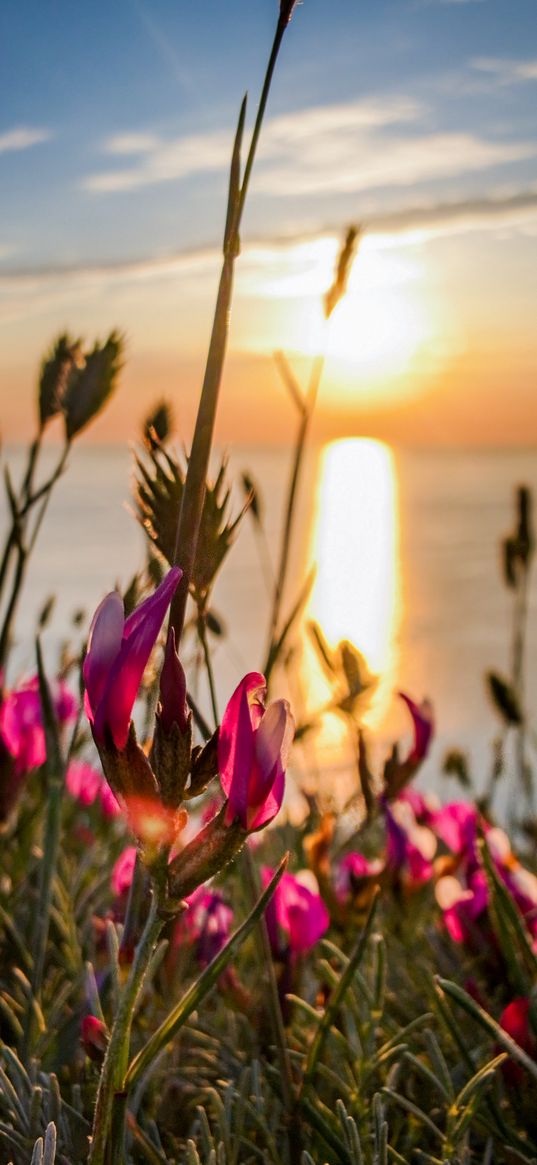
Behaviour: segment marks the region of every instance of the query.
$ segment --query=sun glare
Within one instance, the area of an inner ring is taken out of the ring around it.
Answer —
[[[281,334],[274,344],[309,355],[326,350],[328,363],[326,375],[339,398],[370,390],[390,392],[390,377],[399,380],[409,371],[419,354],[436,336],[438,331],[430,296],[426,294],[427,277],[418,246],[402,247],[393,236],[370,235],[362,239],[350,273],[347,291],[326,325],[323,315],[323,296],[333,277],[337,246],[336,240],[323,237],[273,252],[248,257],[253,267],[244,284],[245,290],[264,298],[266,313],[268,303],[280,301],[273,318],[280,321]],[[256,334],[256,347],[261,338]]]
[[[395,640],[399,611],[399,596],[396,479],[393,455],[389,447],[375,440],[352,438],[333,442],[324,449],[319,472],[316,507],[312,535],[312,557],[316,563],[316,578],[309,606],[309,614],[320,626],[332,647],[344,639],[351,640],[364,655],[371,670],[380,675],[381,680],[372,711],[371,722],[381,720],[391,696],[396,662]]]

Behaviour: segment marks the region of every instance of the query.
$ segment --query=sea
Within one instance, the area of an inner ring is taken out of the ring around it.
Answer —
[[[418,783],[447,799],[462,795],[453,778],[442,774],[447,750],[462,749],[477,790],[486,789],[492,771],[494,742],[504,731],[489,697],[485,677],[490,669],[509,677],[513,650],[513,593],[505,586],[501,563],[501,541],[515,527],[515,488],[524,483],[537,495],[537,450],[433,450],[393,448],[376,441],[349,438],[307,451],[301,472],[281,619],[285,620],[310,580],[289,666],[274,678],[273,692],[291,698],[299,722],[328,707],[332,696],[312,645],[311,623],[316,623],[334,652],[340,640],[349,639],[363,654],[378,684],[365,720],[372,758],[378,768],[397,739],[403,755],[411,743],[411,724],[398,692],[433,702],[435,739]],[[80,642],[98,601],[115,586],[125,588],[145,559],[145,533],[138,523],[132,499],[133,451],[115,446],[76,445],[41,528],[20,604],[8,684],[35,670],[35,623],[47,597],[57,599],[42,638],[48,665],[53,670],[65,641]],[[225,633],[212,640],[218,705],[221,711],[239,679],[248,671],[262,669],[266,657],[273,579],[277,569],[293,453],[289,448],[237,447],[226,453],[231,491],[230,514],[238,512],[244,500],[243,473],[255,483],[260,522],[247,513],[217,580],[210,604]],[[297,781],[319,781],[326,793],[352,785],[351,744],[338,716],[325,711],[322,726],[296,754]],[[531,725],[537,720],[537,572],[530,577],[525,658],[526,704]],[[520,795],[507,739],[507,772],[498,784],[496,804],[501,817]],[[189,657],[189,680],[209,717],[208,692],[194,657]],[[21,475],[23,451],[8,447],[3,454],[14,481]],[[45,480],[59,454],[53,447],[45,450],[41,474]],[[528,758],[537,765],[531,730],[528,735]],[[81,631],[72,620],[81,611],[85,613]],[[0,522],[6,528],[7,508],[3,499]],[[215,473],[221,453],[212,461]]]

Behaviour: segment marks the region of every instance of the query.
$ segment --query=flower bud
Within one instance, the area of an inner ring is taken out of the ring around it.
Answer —
[[[92,1015],[88,1015],[83,1018],[81,1025],[81,1042],[88,1057],[96,1063],[102,1063],[106,1052],[109,1040],[109,1035],[108,1030],[103,1021]]]

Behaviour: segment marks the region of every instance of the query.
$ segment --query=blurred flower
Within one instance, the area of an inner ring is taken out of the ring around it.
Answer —
[[[83,675],[86,688],[85,707],[97,744],[106,744],[108,734],[118,750],[123,750],[127,743],[132,710],[145,669],[166,612],[182,574],[178,567],[172,567],[159,587],[125,619],[122,598],[116,590],[104,598],[97,609],[91,625],[87,652],[83,667]]]
[[[405,703],[412,717],[414,733],[414,745],[407,758],[407,763],[417,765],[423,761],[427,756],[434,728],[433,711],[431,702],[425,698],[419,706],[406,694],[400,691],[399,696]]]
[[[477,858],[476,850],[477,832],[480,815],[475,805],[467,802],[451,802],[432,814],[431,823],[436,834],[453,853],[461,858],[466,862],[475,862]]]
[[[201,966],[206,966],[211,962],[225,945],[230,935],[233,919],[233,911],[220,893],[201,886],[187,898],[188,909],[180,918],[178,922],[180,940],[186,939],[195,946],[196,956]]]
[[[390,805],[386,802],[384,807],[387,835],[387,851],[386,866],[397,878],[405,889],[413,891],[432,878],[433,872],[432,860],[435,854],[437,844],[435,834],[428,828],[418,824],[410,804],[403,800],[397,800]]]
[[[107,1027],[103,1021],[92,1015],[88,1015],[82,1019],[81,1028],[81,1041],[85,1051],[89,1058],[95,1062],[102,1063],[106,1052],[109,1040],[109,1035]]]
[[[128,846],[121,853],[114,864],[111,874],[111,887],[114,894],[119,897],[126,893],[129,889],[132,881],[137,852],[136,846]]]
[[[298,876],[286,873],[282,877],[267,907],[265,915],[271,946],[275,957],[283,957],[287,954],[294,957],[306,954],[328,929],[330,920],[328,911],[316,888],[316,881],[311,871],[302,871]],[[264,888],[268,885],[274,873],[272,869],[262,868],[262,880]],[[282,950],[280,930],[285,938],[286,950]]]
[[[442,913],[444,925],[453,940],[479,949],[483,941],[484,934],[476,926],[477,921],[483,916],[488,904],[488,890],[485,872],[481,869],[475,869],[466,876],[461,879],[451,875],[446,875],[439,878],[435,888],[435,896]]]
[[[104,779],[100,770],[96,769],[90,762],[83,760],[72,760],[68,767],[66,777],[66,788],[69,794],[82,805],[86,807],[99,801],[101,809],[105,817],[112,817],[121,814],[121,809],[117,800],[108,784]]]
[[[530,1000],[526,997],[517,997],[509,1003],[500,1016],[499,1023],[503,1029],[527,1055],[535,1059],[537,1055],[537,1040],[530,1026]],[[525,1072],[522,1066],[510,1058],[502,1064],[502,1071],[508,1085],[512,1088],[518,1088],[524,1081]]]
[[[70,761],[66,776],[66,788],[71,796],[85,806],[93,804],[97,797],[103,782],[102,774],[88,762],[81,760]]]
[[[399,757],[399,751],[396,745],[393,750],[385,765],[384,776],[385,796],[391,800],[398,796],[401,791],[413,777],[428,754],[434,728],[433,710],[431,702],[425,698],[418,706],[406,693],[399,692],[399,696],[403,699],[412,717],[414,736],[414,743],[407,757],[403,761]]]
[[[15,763],[15,772],[19,776],[41,766],[46,761],[46,748],[38,677],[34,676],[19,688],[7,694],[4,698],[0,707],[0,734],[5,745]],[[60,724],[64,724],[75,718],[77,711],[77,703],[73,695],[62,681],[58,681],[52,692],[55,713]]]
[[[224,713],[218,740],[218,761],[222,787],[228,799],[225,821],[229,826],[237,819],[243,828],[249,831],[257,830],[272,820],[280,809],[283,800],[286,766],[294,732],[294,720],[287,700],[276,700],[265,709],[266,684],[263,675],[253,672],[244,677],[231,698]]]
[[[345,903],[359,895],[365,890],[371,888],[378,880],[384,869],[384,862],[379,859],[368,860],[365,856],[357,852],[351,852],[344,856],[335,868],[334,887],[337,898],[341,903]]]

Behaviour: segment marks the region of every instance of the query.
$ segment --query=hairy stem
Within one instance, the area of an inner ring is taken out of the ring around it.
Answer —
[[[284,523],[280,547],[279,564],[276,576],[264,673],[268,681],[270,674],[275,662],[274,647],[280,618],[281,606],[287,576],[298,489],[306,441],[313,413],[324,366],[324,355],[317,355],[313,365],[308,389],[301,413],[301,417],[297,435],[288,488]]]
[[[239,230],[250,178],[274,70],[286,25],[280,19],[278,23],[266,72],[242,184],[235,203],[230,209],[230,220],[226,227],[226,243],[205,373],[178,523],[174,561],[183,569],[183,575],[171,606],[170,625],[175,628],[176,644],[180,642],[184,624],[189,587],[194,565],[205,492],[205,487],[221,380],[227,344],[233,285],[234,263],[239,250]]]
[[[126,1106],[123,1101],[124,1081],[127,1072],[131,1029],[134,1013],[152,955],[164,924],[163,920],[159,915],[159,895],[155,886],[150,909],[143,933],[139,942],[127,982],[121,996],[102,1070],[97,1096],[88,1165],[105,1165],[114,1109],[118,1107],[123,1119],[115,1119],[113,1123],[113,1142],[110,1149],[112,1160],[121,1160],[121,1147],[124,1133],[124,1117]]]

